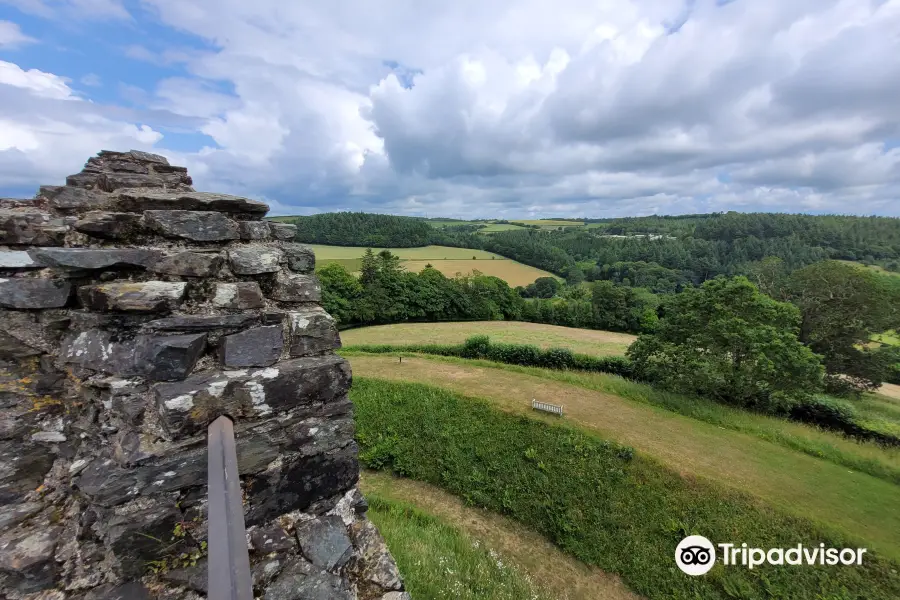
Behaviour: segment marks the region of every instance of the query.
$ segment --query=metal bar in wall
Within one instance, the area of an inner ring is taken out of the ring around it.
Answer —
[[[208,426],[208,517],[209,521],[208,550],[208,600],[252,600],[253,596],[239,476],[238,472],[236,448],[232,421],[227,416],[221,416]]]

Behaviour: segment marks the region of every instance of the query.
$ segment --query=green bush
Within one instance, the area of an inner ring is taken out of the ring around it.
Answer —
[[[569,428],[498,411],[484,401],[467,398],[430,386],[356,378],[350,395],[355,405],[360,461],[372,468],[385,469],[439,486],[473,504],[506,515],[535,530],[578,559],[620,576],[635,591],[649,599],[825,599],[895,599],[900,597],[900,566],[870,551],[859,567],[796,566],[726,567],[719,563],[704,577],[689,577],[675,568],[674,553],[677,543],[688,534],[705,535],[715,543],[730,542],[764,548],[806,546],[858,547],[856,543],[808,521],[759,505],[758,501],[703,481],[688,480],[627,448]]]

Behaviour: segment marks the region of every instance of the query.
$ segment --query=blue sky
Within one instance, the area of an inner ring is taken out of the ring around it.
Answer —
[[[667,0],[464,0],[446,5],[387,0],[376,5],[358,0],[288,3],[266,0],[0,0],[0,196],[28,197],[43,183],[60,183],[100,149],[151,149],[190,169],[196,188],[241,194],[268,201],[277,215],[345,209],[455,217],[601,216],[762,210],[900,215],[900,0],[689,0],[681,4]]]

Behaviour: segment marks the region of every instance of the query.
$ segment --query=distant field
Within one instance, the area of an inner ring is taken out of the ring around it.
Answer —
[[[429,264],[448,277],[452,277],[458,274],[469,274],[474,270],[503,279],[511,286],[526,286],[541,277],[554,277],[551,273],[526,265],[486,251],[463,248],[436,246],[389,249],[392,253],[400,257],[402,267],[411,272],[419,272]],[[365,252],[365,248],[321,245],[311,245],[316,255],[317,264],[337,263],[343,265],[349,272],[358,273],[361,267],[361,258]],[[376,253],[383,249],[373,248]]]
[[[585,224],[581,221],[555,220],[511,220],[512,223],[521,223],[529,225],[537,225],[543,228],[556,227],[581,226]]]
[[[484,222],[475,221],[455,220],[447,219],[449,220],[431,220],[425,221],[429,224],[435,227],[462,226],[460,225],[474,225],[483,224]]]
[[[573,352],[600,356],[624,354],[626,349],[637,337],[629,334],[520,322],[494,321],[434,323],[408,323],[357,328],[344,331],[341,335],[344,346],[379,344],[397,345],[430,343],[441,344],[457,344],[474,335],[488,335],[493,342],[531,344],[546,348],[554,346],[570,348]]]
[[[517,230],[521,230],[526,229],[518,225],[503,223],[492,223],[479,230],[479,233],[493,233],[503,231]]]

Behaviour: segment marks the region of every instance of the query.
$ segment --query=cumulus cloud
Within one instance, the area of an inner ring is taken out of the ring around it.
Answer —
[[[150,18],[197,37],[202,47],[169,57],[156,40],[136,39],[127,56],[158,65],[183,64],[188,74],[164,79],[133,97],[160,119],[183,118],[216,142],[198,151],[180,153],[199,186],[268,198],[284,213],[346,208],[450,216],[598,215],[696,212],[718,210],[802,210],[900,214],[900,113],[900,0],[697,0],[681,3],[664,0],[529,0],[461,1],[440,5],[391,0],[374,4],[355,0],[288,4],[274,0],[144,0]],[[29,93],[62,94],[67,88],[31,84]],[[150,140],[138,127],[129,138]],[[157,151],[165,151],[167,140],[156,141]]]

